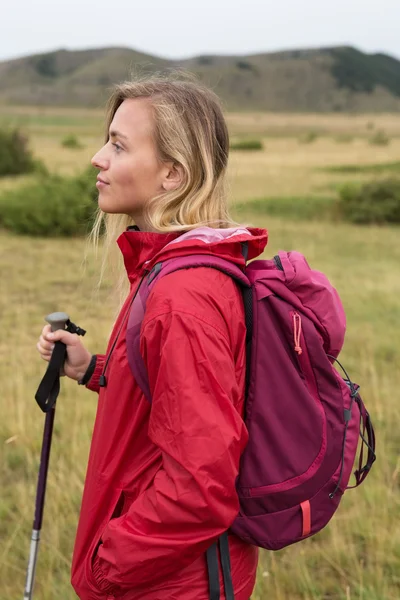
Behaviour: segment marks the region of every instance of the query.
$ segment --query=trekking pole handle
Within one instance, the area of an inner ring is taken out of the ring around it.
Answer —
[[[45,319],[51,326],[51,328],[52,332],[53,332],[59,329],[65,329],[65,324],[69,321],[69,317],[66,313],[62,312],[55,312],[46,316]]]

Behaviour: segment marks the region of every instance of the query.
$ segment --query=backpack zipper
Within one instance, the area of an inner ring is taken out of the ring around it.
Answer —
[[[301,342],[302,324],[300,315],[296,312],[295,311],[292,315],[293,322],[294,342],[294,348],[295,352],[299,355],[301,355],[303,351],[301,347]]]
[[[302,330],[302,322],[301,315],[296,311],[291,311],[292,321],[293,321],[294,349],[297,354],[297,357],[300,368],[304,375],[306,384],[320,411],[323,423],[324,435],[323,447],[321,447],[321,451],[325,452],[326,446],[326,415],[319,394],[315,376],[312,366],[304,334]]]
[[[312,367],[305,340],[304,333],[302,330],[302,324],[301,315],[295,311],[291,311],[293,326],[294,349],[297,354],[300,367],[303,373],[311,393],[320,406],[321,404],[313,370]]]

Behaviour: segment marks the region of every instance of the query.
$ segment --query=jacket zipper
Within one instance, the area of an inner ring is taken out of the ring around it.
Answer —
[[[125,322],[131,311],[132,306],[135,299],[139,291],[141,286],[144,279],[148,274],[148,272],[146,272],[141,279],[139,283],[127,310],[123,318],[121,325],[117,334],[114,341],[105,363],[102,374],[100,375],[99,382],[99,387],[106,387],[107,383],[107,380],[105,376],[108,364],[115,347],[120,335]]]

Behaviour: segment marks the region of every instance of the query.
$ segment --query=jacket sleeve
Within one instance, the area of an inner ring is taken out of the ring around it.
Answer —
[[[229,342],[223,333],[205,321],[193,315],[178,311],[173,311],[155,318],[143,325],[141,346],[148,372],[153,401],[150,414],[149,437],[162,451],[162,465],[151,486],[135,500],[126,514],[111,521],[104,532],[93,571],[100,588],[110,592],[125,591],[134,586],[150,585],[191,564],[230,526],[238,513],[239,504],[234,482],[238,474],[240,457],[248,439],[248,432],[236,407],[240,393],[235,370],[235,362]]]
[[[94,370],[89,380],[86,384],[87,389],[94,391],[98,393],[100,391],[99,382],[100,376],[103,370],[105,359],[105,355],[96,354],[96,362]]]

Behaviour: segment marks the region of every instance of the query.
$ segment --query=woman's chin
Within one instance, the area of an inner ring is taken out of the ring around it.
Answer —
[[[118,210],[116,210],[115,206],[112,206],[110,201],[100,197],[102,196],[99,193],[98,203],[98,207],[105,213],[111,214],[118,213]]]

